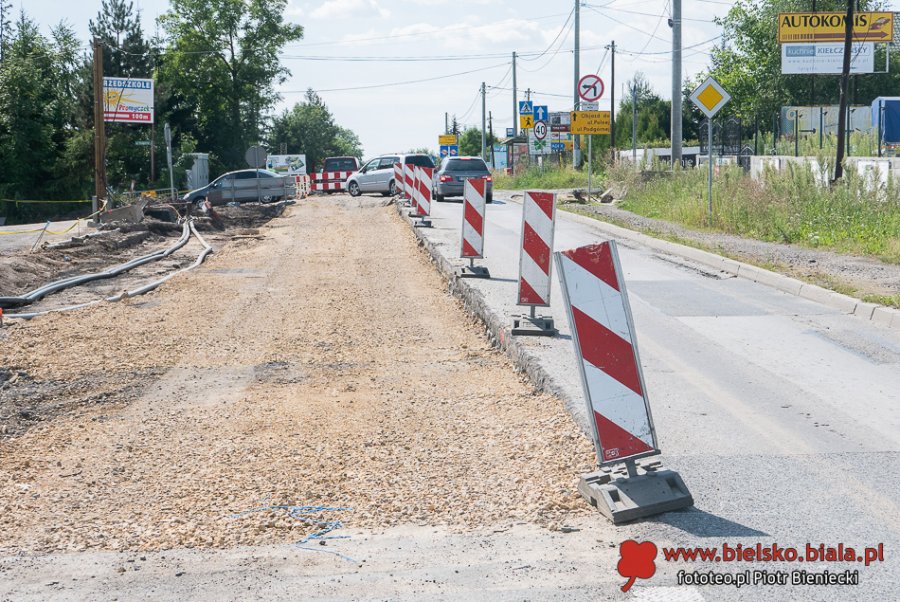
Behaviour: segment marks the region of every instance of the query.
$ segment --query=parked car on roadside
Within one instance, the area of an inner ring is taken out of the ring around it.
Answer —
[[[442,201],[448,197],[463,197],[465,180],[479,178],[486,181],[485,194],[487,203],[492,203],[492,176],[484,160],[479,157],[447,157],[442,160],[439,168],[434,177],[434,183],[433,196],[435,201]]]
[[[370,160],[356,173],[347,180],[347,190],[353,197],[365,193],[379,193],[385,196],[393,196],[397,190],[397,184],[394,179],[393,164],[400,163],[431,168],[435,167],[433,160],[428,154],[386,154]]]
[[[329,157],[324,160],[322,170],[312,175],[312,190],[327,193],[333,193],[347,190],[347,181],[350,176],[358,170],[360,166],[359,161],[356,157],[348,156],[341,156],[337,157]]]
[[[283,176],[264,169],[248,169],[230,172],[222,175],[206,186],[190,191],[183,197],[184,201],[196,204],[208,201],[213,205],[222,205],[232,202],[272,202],[293,196],[294,192],[294,178],[290,176]]]

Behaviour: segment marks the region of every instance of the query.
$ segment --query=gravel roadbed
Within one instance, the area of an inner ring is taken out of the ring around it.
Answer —
[[[94,549],[132,551],[290,543],[321,529],[273,509],[242,515],[242,511],[276,505],[308,505],[347,509],[318,512],[316,518],[341,521],[347,528],[379,528],[400,525],[442,525],[462,529],[530,522],[553,527],[591,512],[576,494],[577,478],[593,464],[593,450],[556,397],[537,392],[502,353],[492,348],[481,328],[449,294],[399,215],[379,202],[336,196],[302,203],[259,229],[259,236],[233,241],[203,266],[139,301],[43,317],[4,330],[0,365],[42,382],[83,382],[101,371],[109,394],[101,404],[86,404],[0,443],[0,554]],[[118,390],[139,380],[140,395],[122,395]]]

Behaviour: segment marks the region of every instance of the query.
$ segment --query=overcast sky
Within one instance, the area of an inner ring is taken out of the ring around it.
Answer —
[[[514,50],[523,57],[517,62],[517,83],[522,100],[527,87],[535,91],[531,100],[555,110],[570,110],[574,75],[572,14],[575,2],[472,0],[327,0],[320,2],[289,0],[286,18],[305,27],[304,39],[285,48],[282,59],[293,75],[281,86],[280,110],[300,100],[308,87],[318,90],[339,123],[360,135],[366,157],[418,147],[437,148],[437,135],[444,131],[444,113],[456,114],[461,123],[481,127],[480,85],[483,80],[488,86],[487,109],[494,115],[494,131],[501,134],[512,125],[511,54]],[[671,8],[668,0],[595,0],[581,7],[581,74],[598,73],[608,85],[600,107],[609,107],[610,85],[610,58],[606,46],[616,41],[616,97],[621,99],[622,85],[638,71],[643,71],[656,91],[664,98],[671,97],[671,30],[666,22]],[[726,0],[688,0],[683,2],[684,77],[690,77],[708,67],[709,51],[721,31],[712,20],[725,14],[733,2]],[[64,18],[87,43],[89,21],[100,10],[101,0],[28,0],[21,6],[48,31],[50,25]],[[168,0],[135,0],[135,6],[141,9],[146,33],[154,32],[156,17],[168,9]],[[405,62],[386,60],[437,56],[440,60]],[[363,57],[376,60],[339,61],[336,57]],[[432,81],[398,85],[403,82],[441,77]],[[352,90],[339,89],[365,86],[382,86]]]

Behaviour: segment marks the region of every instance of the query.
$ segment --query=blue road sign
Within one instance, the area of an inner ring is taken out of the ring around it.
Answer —
[[[551,145],[551,150],[555,152],[564,151],[565,151],[565,144],[561,142],[552,142]]]
[[[534,121],[547,121],[549,117],[549,113],[547,105],[534,105],[533,107]]]
[[[449,156],[453,157],[458,156],[459,152],[458,149],[458,145],[452,145],[448,147],[449,149]]]
[[[516,134],[516,130],[513,128],[506,128],[506,136],[509,137],[514,137]]]
[[[449,154],[449,148],[451,148],[447,145],[443,145],[441,146],[440,147],[440,156],[443,158],[448,156]]]
[[[519,114],[522,115],[533,114],[533,103],[530,101],[519,101]]]

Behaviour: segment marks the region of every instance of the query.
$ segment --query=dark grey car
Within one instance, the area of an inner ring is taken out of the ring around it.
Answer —
[[[484,160],[479,157],[448,157],[443,159],[434,177],[434,199],[441,202],[447,197],[463,197],[465,180],[480,178],[486,181],[485,191],[486,195],[486,202],[492,203],[492,177]]]
[[[294,179],[290,176],[283,176],[267,170],[259,169],[248,169],[231,172],[224,174],[206,186],[189,192],[184,197],[184,201],[196,203],[208,200],[213,205],[222,205],[232,202],[251,202],[255,201],[266,202],[275,201],[294,196]]]

